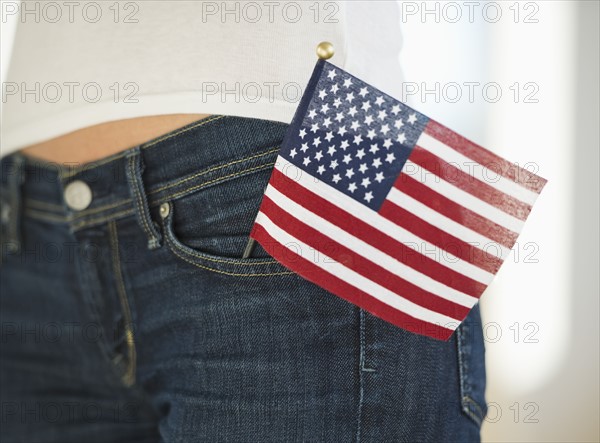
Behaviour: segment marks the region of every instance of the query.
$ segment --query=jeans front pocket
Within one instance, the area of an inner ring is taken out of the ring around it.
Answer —
[[[294,273],[286,268],[268,254],[259,243],[255,243],[252,254],[247,258],[242,258],[252,226],[260,205],[264,189],[269,179],[270,171],[266,169],[230,179],[209,188],[200,190],[175,199],[168,198],[161,204],[160,217],[166,246],[179,260],[204,270],[234,276],[260,276],[289,275]]]
[[[479,303],[476,303],[466,318],[456,330],[458,353],[458,362],[460,382],[460,390],[462,411],[478,425],[481,425],[487,413],[487,404],[485,398],[486,377],[485,364],[485,349]]]

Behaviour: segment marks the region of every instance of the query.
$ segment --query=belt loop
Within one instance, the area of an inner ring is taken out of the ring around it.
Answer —
[[[157,229],[157,225],[153,221],[150,215],[149,207],[145,191],[142,180],[142,174],[144,167],[141,157],[141,151],[138,145],[127,153],[126,162],[127,160],[126,170],[127,178],[135,206],[137,219],[140,226],[148,238],[148,249],[155,249],[161,246],[161,236]]]
[[[21,251],[22,241],[21,223],[22,213],[22,185],[24,182],[24,157],[19,153],[12,153],[12,161],[10,164],[10,169],[2,172],[7,174],[6,180],[7,186],[7,195],[2,197],[3,204],[1,210],[1,215],[2,223],[6,225],[6,238],[1,241],[6,244],[6,251],[12,253],[18,253]]]

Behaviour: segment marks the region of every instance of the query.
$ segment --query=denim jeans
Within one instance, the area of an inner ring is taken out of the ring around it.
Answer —
[[[2,158],[1,367],[1,442],[310,442],[479,441],[480,426],[486,414],[484,344],[478,304],[447,343],[409,333],[308,282],[272,259],[258,243],[249,258],[241,258],[287,125],[265,120],[216,115],[99,161],[77,167],[60,166],[14,153]]]

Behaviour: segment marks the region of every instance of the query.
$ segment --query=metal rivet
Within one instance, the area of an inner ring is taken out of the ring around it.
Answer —
[[[167,202],[160,204],[160,215],[163,219],[167,217],[169,215],[170,211],[170,206],[168,202]]]
[[[82,210],[88,207],[92,200],[92,193],[90,187],[84,182],[80,180],[76,180],[71,182],[65,187],[64,196],[65,201],[70,208],[76,210]]]

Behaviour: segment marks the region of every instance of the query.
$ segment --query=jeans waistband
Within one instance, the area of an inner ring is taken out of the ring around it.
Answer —
[[[8,242],[12,251],[20,248],[20,217],[32,217],[52,223],[67,223],[72,232],[119,218],[136,214],[141,227],[148,236],[148,248],[154,248],[160,244],[160,237],[150,217],[149,208],[230,179],[264,169],[272,168],[288,125],[280,122],[244,117],[213,115],[147,142],[94,162],[78,165],[57,164],[31,158],[16,152],[1,159],[0,182],[2,201],[1,219],[3,226],[3,243]],[[73,209],[65,198],[65,189],[75,181],[82,181],[91,192],[91,202],[81,210]]]

